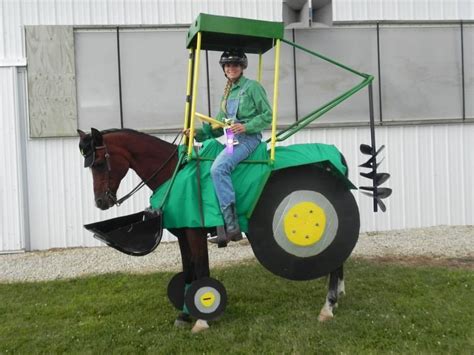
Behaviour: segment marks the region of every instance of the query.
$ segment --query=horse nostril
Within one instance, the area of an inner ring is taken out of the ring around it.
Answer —
[[[103,200],[102,198],[98,198],[97,197],[96,202],[97,207],[101,208],[103,204]]]
[[[106,210],[110,207],[107,202],[107,199],[103,198],[98,198],[95,200],[96,202],[97,209],[98,208],[102,210]]]

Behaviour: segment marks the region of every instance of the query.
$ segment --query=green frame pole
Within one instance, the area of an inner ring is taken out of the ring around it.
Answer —
[[[320,107],[291,125],[287,128],[281,131],[276,134],[276,141],[280,142],[285,140],[293,135],[336,106],[367,86],[373,81],[374,77],[365,73],[361,73],[351,68],[346,66],[320,54],[303,47],[293,42],[281,38],[281,41],[305,52],[337,66],[363,78],[363,81],[346,92]],[[268,138],[267,143],[271,140]]]

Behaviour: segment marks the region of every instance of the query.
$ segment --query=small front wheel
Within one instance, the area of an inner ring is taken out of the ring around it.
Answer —
[[[215,279],[209,277],[205,277],[194,281],[186,292],[184,300],[191,316],[199,319],[210,320],[214,320],[222,315],[227,305],[227,295],[226,290],[222,283]]]

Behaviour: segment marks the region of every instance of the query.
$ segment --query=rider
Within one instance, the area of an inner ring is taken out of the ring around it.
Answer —
[[[262,131],[272,123],[272,110],[263,87],[259,82],[246,78],[242,73],[247,67],[248,61],[244,51],[237,49],[225,51],[222,55],[219,62],[224,72],[227,82],[221,102],[220,109],[216,119],[225,122],[232,122],[230,127],[236,139],[231,155],[224,149],[214,161],[211,168],[211,174],[215,190],[224,219],[226,231],[226,242],[231,240],[236,241],[242,238],[235,205],[235,194],[231,178],[231,173],[239,163],[247,158],[258,146],[262,138]],[[212,137],[219,137],[224,133],[222,128],[214,129],[210,125],[205,123],[202,129],[196,129],[196,138],[199,142]]]

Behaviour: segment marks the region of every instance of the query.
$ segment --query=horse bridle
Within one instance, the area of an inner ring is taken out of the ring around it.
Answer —
[[[111,192],[110,185],[110,172],[111,170],[110,155],[108,151],[107,147],[104,142],[102,146],[99,146],[95,147],[94,151],[104,149],[105,151],[104,157],[106,162],[107,170],[107,188],[105,192],[105,196],[113,201],[115,205],[119,206],[120,205],[117,200],[115,194]],[[93,161],[91,166],[93,166],[95,162],[95,155],[93,159]]]
[[[106,197],[111,199],[113,201],[114,205],[119,206],[138,191],[166,167],[166,165],[170,162],[177,152],[183,136],[183,132],[178,132],[178,133],[171,144],[175,144],[176,140],[181,136],[180,140],[171,154],[159,168],[155,170],[151,176],[145,180],[142,179],[140,183],[136,186],[128,193],[118,200],[115,195],[110,188],[110,173],[111,169],[110,154],[105,143],[103,145],[95,147],[94,151],[104,149],[105,153],[104,157],[106,162],[107,170],[107,188],[105,192]],[[95,156],[94,160],[91,166],[93,166],[95,161]]]

